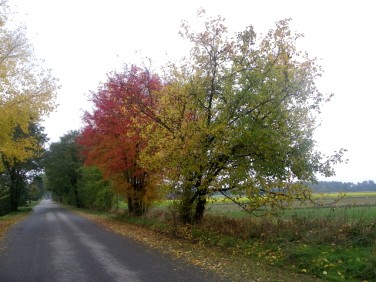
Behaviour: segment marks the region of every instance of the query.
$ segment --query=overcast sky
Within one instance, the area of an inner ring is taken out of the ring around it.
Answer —
[[[331,102],[325,106],[320,117],[322,125],[317,129],[315,137],[319,149],[328,154],[343,147],[348,149],[346,156],[350,163],[336,166],[337,176],[325,180],[333,180],[357,182],[365,180],[376,180],[375,162],[376,158],[375,141],[376,94],[374,85],[376,60],[376,41],[374,37],[376,22],[372,0],[340,1],[314,0],[316,1],[258,0],[205,1],[197,0],[184,1],[170,0],[104,0],[7,0],[15,13],[14,20],[23,22],[27,26],[29,40],[33,44],[36,56],[45,60],[45,66],[52,69],[53,75],[60,80],[61,88],[58,93],[59,108],[45,122],[46,132],[53,143],[70,130],[81,128],[82,111],[92,106],[87,102],[90,91],[95,91],[100,83],[106,81],[106,73],[121,68],[123,63],[138,63],[142,57],[148,56],[154,61],[154,65],[162,64],[168,59],[176,59],[186,54],[186,47],[178,34],[181,20],[188,20],[193,23],[197,11],[201,6],[212,16],[220,15],[225,18],[228,26],[237,31],[241,31],[250,24],[254,26],[257,33],[265,34],[268,29],[273,28],[276,21],[287,18],[292,18],[292,29],[305,34],[298,47],[309,52],[310,56],[319,58],[324,71],[323,77],[318,83],[321,92],[336,94]]]

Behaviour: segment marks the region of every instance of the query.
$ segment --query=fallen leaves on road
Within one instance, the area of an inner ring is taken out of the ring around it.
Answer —
[[[19,213],[17,214],[12,214],[1,217],[0,218],[0,250],[1,248],[1,244],[4,239],[5,236],[8,231],[12,226],[20,221],[25,218],[28,214],[29,213]]]

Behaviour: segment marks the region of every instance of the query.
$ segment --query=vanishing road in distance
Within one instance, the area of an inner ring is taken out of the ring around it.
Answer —
[[[26,219],[13,227],[8,234],[4,244],[4,248],[0,250],[0,282],[48,282],[75,282],[107,282],[164,281],[221,281],[220,277],[160,253],[141,244],[113,233],[63,208],[59,205],[49,200],[43,200]]]

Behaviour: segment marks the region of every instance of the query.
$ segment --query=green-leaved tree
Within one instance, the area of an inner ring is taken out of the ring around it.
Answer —
[[[180,213],[183,222],[199,222],[203,217],[208,197],[214,193],[221,193],[236,202],[238,196],[247,196],[250,202],[245,208],[250,212],[265,206],[272,207],[281,207],[296,199],[309,197],[309,191],[302,183],[316,181],[316,174],[333,175],[332,165],[341,160],[343,151],[335,152],[334,156],[325,156],[316,150],[313,132],[317,126],[316,119],[322,103],[328,101],[331,96],[320,93],[316,87],[315,81],[321,74],[320,66],[305,53],[297,50],[296,42],[302,35],[291,32],[288,19],[276,22],[276,27],[259,39],[251,26],[233,36],[229,36],[223,18],[205,19],[203,31],[195,32],[184,22],[181,35],[193,45],[190,56],[181,64],[174,64],[165,70],[163,90],[153,92],[150,98],[158,102],[158,109],[154,110],[142,104],[137,104],[141,112],[153,121],[153,125],[149,126],[148,147],[141,153],[142,164],[165,175],[166,181],[173,185],[174,193],[181,196]]]

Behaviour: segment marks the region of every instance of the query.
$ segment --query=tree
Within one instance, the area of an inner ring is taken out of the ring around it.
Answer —
[[[76,142],[79,132],[77,131],[71,131],[61,137],[59,142],[52,143],[47,153],[45,165],[45,173],[47,181],[47,189],[53,192],[60,202],[64,199],[70,204],[75,204],[78,208],[81,207],[81,202],[78,185],[81,178],[81,173],[83,162],[80,157],[78,145]]]
[[[309,191],[303,183],[315,181],[317,172],[327,176],[335,174],[332,165],[341,160],[343,151],[335,152],[334,156],[325,156],[315,150],[315,142],[312,138],[321,104],[329,100],[331,95],[324,95],[316,89],[315,81],[321,74],[321,70],[314,59],[296,49],[296,42],[302,35],[293,33],[289,28],[289,19],[276,22],[276,27],[259,41],[253,28],[249,27],[230,38],[222,18],[205,20],[203,32],[193,32],[185,22],[182,26],[182,36],[193,44],[190,58],[181,65],[171,65],[165,73],[163,89],[151,93],[149,98],[160,101],[155,110],[146,103],[133,103],[139,110],[155,124],[147,134],[148,142],[141,155],[142,164],[149,169],[163,167],[167,179],[174,184],[175,192],[181,195],[180,215],[184,222],[199,222],[203,216],[208,195],[219,192],[235,201],[237,196],[247,195],[250,200],[247,210],[254,211],[263,206],[281,207],[296,199],[309,197]]]
[[[37,201],[35,200],[41,199],[45,192],[44,188],[44,184],[42,175],[35,175],[28,184],[27,187],[27,196],[29,200],[29,202],[32,200]]]
[[[13,161],[22,162],[34,157],[34,150],[38,151],[40,145],[33,135],[29,134],[29,125],[38,123],[55,108],[54,100],[57,87],[55,78],[51,77],[50,72],[40,67],[40,62],[34,57],[32,48],[28,43],[25,34],[25,28],[20,28],[13,30],[6,27],[8,10],[6,6],[6,1],[0,2],[0,47],[1,51],[0,58],[0,156],[5,157],[8,161]],[[25,139],[13,139],[15,131],[23,131]],[[4,170],[4,165],[0,160],[0,171]]]
[[[82,201],[82,207],[98,210],[102,210],[104,211],[109,210],[113,207],[116,202],[117,198],[111,188],[111,182],[104,179],[101,173],[98,168],[94,167],[86,166],[82,166],[82,176],[81,180],[78,185],[79,189],[80,197]]]
[[[93,113],[86,113],[84,117],[85,126],[79,139],[79,143],[83,148],[83,153],[85,157],[85,164],[98,167],[106,179],[111,181],[115,190],[126,195],[129,213],[136,215],[142,215],[145,211],[151,200],[155,197],[151,171],[146,171],[139,163],[139,155],[148,142],[142,135],[142,127],[147,126],[147,120],[143,114],[137,111],[136,103],[147,104],[144,108],[154,107],[153,101],[148,98],[150,93],[159,89],[161,84],[158,77],[136,67],[125,68],[124,73],[116,73],[109,75],[108,82],[99,88],[98,92],[93,94],[92,100],[95,107]]]
[[[26,160],[20,161],[14,155],[12,158],[6,155],[1,155],[1,159],[4,169],[2,173],[1,173],[6,181],[6,185],[8,189],[10,197],[9,196],[11,211],[17,211],[19,205],[25,202],[28,197],[26,189],[29,180],[37,175],[42,170],[42,162],[45,150],[44,151],[43,145],[47,140],[46,136],[43,132],[44,128],[38,124],[31,123],[28,128],[27,134],[19,128],[16,129],[13,134],[12,140],[15,144],[20,140],[31,139],[35,140],[36,146],[32,148],[24,148],[24,150],[30,150],[32,153],[26,152],[26,153],[34,157],[30,157]]]

